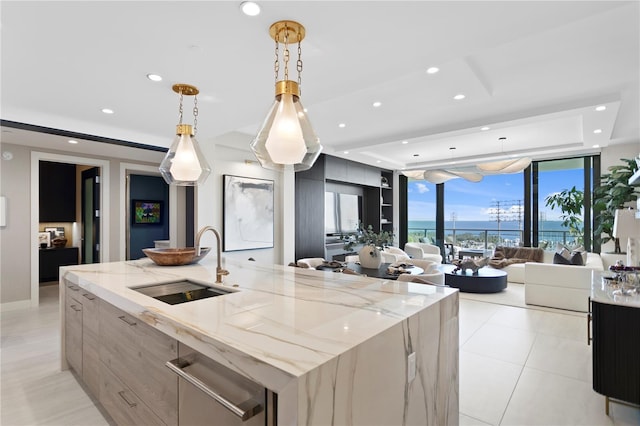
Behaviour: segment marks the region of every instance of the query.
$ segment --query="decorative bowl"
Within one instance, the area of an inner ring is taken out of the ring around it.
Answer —
[[[51,242],[53,247],[59,248],[60,247],[65,247],[67,243],[68,240],[66,238],[62,238],[58,237],[59,238],[54,238]]]
[[[146,248],[142,249],[146,256],[148,257],[159,266],[175,266],[186,265],[196,263],[203,258],[209,253],[210,249],[209,247],[202,247],[200,250],[200,255],[196,256],[196,249],[193,247],[186,247],[184,248]]]

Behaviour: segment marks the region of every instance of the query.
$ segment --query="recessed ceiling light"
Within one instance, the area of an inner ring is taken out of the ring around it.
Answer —
[[[152,81],[157,82],[162,81],[162,77],[160,75],[154,74],[147,74],[147,78]]]
[[[458,94],[453,97],[454,100],[460,100],[465,99],[466,96],[463,94]]]
[[[483,127],[479,130],[483,131],[486,131],[490,129],[490,127],[484,126],[486,127]]]
[[[376,163],[381,163],[381,160],[377,160]]]
[[[349,151],[345,151],[342,153],[346,154],[349,154]]]
[[[103,108],[101,111],[106,114],[112,114],[115,112],[111,109],[107,108]]]
[[[594,147],[592,148],[598,148],[601,146],[597,144],[596,144],[592,146]]]
[[[602,111],[606,110],[606,106],[602,105],[597,107],[594,109],[597,111]]]
[[[373,107],[377,108],[381,106],[382,105],[381,102],[377,101],[376,101],[372,103]]]
[[[434,74],[438,72],[439,72],[439,68],[435,67],[431,67],[426,70],[426,72],[429,74]]]
[[[341,123],[337,126],[340,128],[345,128],[346,126],[346,124],[345,123]]]
[[[71,144],[78,144],[78,141],[74,140],[68,140],[68,143]]]
[[[408,144],[408,141],[406,140],[404,140],[400,143],[404,144]]]
[[[594,134],[598,134],[602,133],[602,130],[601,129],[597,129],[593,131]]]
[[[244,1],[246,2],[242,2],[240,6],[243,13],[248,16],[257,16],[260,12],[260,7],[257,3],[250,1]]]

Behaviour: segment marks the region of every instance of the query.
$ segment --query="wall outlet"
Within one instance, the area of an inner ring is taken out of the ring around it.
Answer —
[[[410,383],[415,379],[416,375],[416,356],[415,352],[412,352],[412,353],[408,355],[407,362],[407,381]]]

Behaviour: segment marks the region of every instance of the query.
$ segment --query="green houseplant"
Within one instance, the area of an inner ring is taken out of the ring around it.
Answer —
[[[565,189],[558,193],[550,195],[545,198],[546,207],[558,208],[563,212],[559,218],[563,220],[562,225],[568,228],[570,235],[575,236],[577,244],[582,244],[584,240],[583,231],[583,224],[582,213],[584,198],[584,192],[574,186],[570,189]]]
[[[615,211],[625,207],[625,204],[635,201],[638,197],[640,188],[629,185],[629,179],[638,169],[638,162],[634,159],[620,159],[623,164],[614,165],[607,168],[608,172],[602,175],[600,185],[594,189],[594,201],[595,235],[602,244],[614,239],[615,245],[615,253],[621,253],[620,244],[619,240],[613,236],[613,228]]]

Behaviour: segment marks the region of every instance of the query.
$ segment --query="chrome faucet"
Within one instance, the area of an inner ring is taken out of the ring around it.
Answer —
[[[213,232],[216,238],[217,242],[217,258],[216,279],[215,283],[223,283],[222,279],[224,275],[228,275],[229,271],[226,270],[221,267],[221,238],[219,233],[213,226],[207,226],[200,229],[196,237],[195,253],[196,257],[200,255],[200,240],[202,236],[205,232],[209,230]]]

